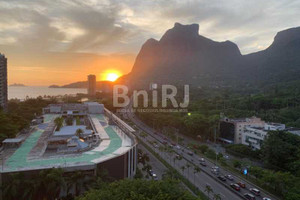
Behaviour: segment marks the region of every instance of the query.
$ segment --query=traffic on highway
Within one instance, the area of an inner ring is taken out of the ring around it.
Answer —
[[[271,195],[260,189],[253,184],[245,180],[240,177],[233,175],[229,172],[221,167],[210,161],[194,153],[189,147],[181,145],[174,143],[171,139],[164,135],[154,130],[145,124],[135,117],[133,113],[128,112],[126,117],[134,123],[136,127],[135,127],[148,134],[149,137],[138,137],[142,140],[155,151],[164,159],[176,169],[180,172],[183,166],[189,163],[190,165],[199,167],[201,169],[201,173],[196,174],[191,170],[192,173],[183,173],[189,180],[189,176],[194,185],[196,186],[205,193],[208,185],[210,187],[221,196],[221,199],[227,199],[231,200],[238,199],[247,199],[251,200],[255,199],[260,200],[264,200],[277,199],[273,197],[270,198]],[[176,154],[163,153],[159,150],[161,146],[171,148]]]

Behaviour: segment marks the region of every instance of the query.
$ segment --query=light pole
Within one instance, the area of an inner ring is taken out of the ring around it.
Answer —
[[[217,163],[218,149],[216,143],[216,128],[214,125],[214,141],[216,149],[216,165],[217,167]]]

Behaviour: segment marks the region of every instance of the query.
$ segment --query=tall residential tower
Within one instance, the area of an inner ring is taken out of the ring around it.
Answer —
[[[8,91],[7,90],[7,59],[4,55],[0,53],[0,107],[1,107],[5,109],[7,108]]]
[[[88,75],[88,95],[93,96],[96,94],[96,76],[94,75]]]

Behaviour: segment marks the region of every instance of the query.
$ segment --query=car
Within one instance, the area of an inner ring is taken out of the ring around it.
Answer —
[[[154,172],[150,169],[148,172],[149,175],[152,176],[153,176]]]
[[[207,166],[205,161],[204,158],[200,158],[199,161],[201,166],[202,165],[203,166]]]
[[[260,191],[258,189],[254,188],[250,188],[250,191],[256,195],[257,196],[261,195],[260,194]]]
[[[181,148],[178,144],[176,147],[179,151]]]
[[[263,200],[272,200],[270,198],[264,197]]]
[[[160,147],[156,144],[152,145],[156,148]]]
[[[246,193],[245,192],[244,196],[246,199],[251,200],[255,200],[256,199],[252,194]]]
[[[226,181],[226,178],[223,176],[218,176],[218,180],[219,179],[223,181]]]
[[[167,140],[167,138],[165,137],[162,138],[165,140]]]
[[[211,172],[216,175],[220,174],[219,173],[219,171],[214,169],[212,169]]]
[[[212,169],[213,170],[219,171],[219,167],[217,166],[213,166]]]
[[[237,184],[232,184],[234,183],[230,184],[231,187],[237,191],[240,191],[240,186]]]
[[[233,176],[229,174],[225,176],[227,179],[232,181],[233,180]]]
[[[167,142],[165,141],[161,142],[165,145],[167,145]]]
[[[241,182],[236,183],[242,188],[246,188],[246,187],[245,183]]]
[[[224,158],[228,160],[229,158],[229,156],[228,155],[224,155]]]
[[[158,180],[158,178],[156,174],[154,172],[152,176],[153,180]]]
[[[176,146],[176,145],[173,141],[171,144],[172,146]]]
[[[190,152],[189,150],[188,155],[193,156],[193,152]]]

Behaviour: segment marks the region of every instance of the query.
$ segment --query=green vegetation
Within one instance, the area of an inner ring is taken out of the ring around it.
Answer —
[[[17,173],[10,175],[9,180],[3,187],[3,193],[4,199],[10,200],[41,199],[50,200],[58,198],[60,191],[66,188],[66,181],[63,175],[63,169],[51,169],[49,170],[45,170],[35,175],[31,179],[26,178],[23,174]]]
[[[194,200],[199,199],[193,196],[188,192],[183,189],[180,185],[178,181],[167,179],[169,180],[153,181],[147,181],[139,179],[132,180],[123,180],[115,182],[108,184],[102,184],[99,189],[93,189],[77,199],[78,200],[100,200],[104,199],[115,200],[125,199],[136,200]]]
[[[212,140],[214,135],[214,127],[217,127],[219,117],[220,113],[224,113],[227,117],[233,118],[257,116],[266,121],[285,123],[287,126],[300,127],[300,91],[297,84],[289,84],[285,85],[279,85],[269,86],[268,88],[251,90],[243,91],[245,90],[221,89],[204,88],[200,89],[191,88],[190,95],[190,103],[188,107],[189,115],[187,113],[139,112],[137,113],[138,117],[151,127],[162,130],[166,127],[173,127],[179,130],[179,132],[193,137],[205,141],[208,139]],[[178,101],[179,102],[183,101],[179,96]],[[167,108],[174,108],[169,105]],[[148,105],[152,105],[151,100]],[[161,108],[160,104],[157,108]]]
[[[243,157],[253,158],[256,159],[260,159],[260,155],[261,151],[259,150],[254,150],[250,147],[242,144],[230,144],[225,146],[227,152],[231,154],[242,158]]]
[[[296,135],[289,133],[281,131],[273,131],[268,134],[267,138],[264,142],[261,151],[262,159],[269,168],[273,168],[279,170],[288,171],[300,177],[300,137]]]
[[[8,108],[9,112],[8,113],[4,113],[4,112],[0,110],[0,142],[7,138],[11,138],[15,137],[18,132],[25,128],[28,128],[32,119],[37,115],[43,114],[42,113],[42,108],[46,107],[49,104],[54,103],[57,101],[55,99],[51,99],[45,100],[40,97],[39,98],[33,99],[28,99],[24,101],[14,100],[10,100],[8,103]]]
[[[73,124],[73,117],[67,117],[65,120],[67,126],[72,126]]]
[[[54,122],[56,126],[56,131],[59,131],[63,125],[64,121],[64,118],[62,117],[59,117],[55,118]]]
[[[76,120],[76,125],[79,126],[81,124],[80,119],[77,115]]]

